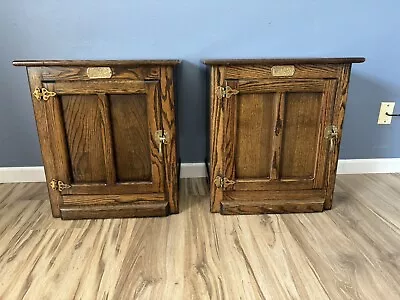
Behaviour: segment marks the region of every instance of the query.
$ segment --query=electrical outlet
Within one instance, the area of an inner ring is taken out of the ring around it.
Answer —
[[[387,116],[386,113],[391,114],[393,114],[395,105],[395,102],[382,102],[381,105],[378,120],[378,124],[383,125],[387,125],[391,124],[392,118],[391,116]]]

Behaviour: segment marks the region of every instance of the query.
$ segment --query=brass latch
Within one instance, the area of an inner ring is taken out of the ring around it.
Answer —
[[[214,183],[217,188],[224,188],[231,185],[234,185],[236,182],[225,177],[217,176],[216,176],[214,180]]]
[[[46,101],[51,97],[57,96],[56,95],[56,93],[51,91],[49,91],[45,88],[36,88],[33,93],[33,95],[38,101],[42,100]]]
[[[325,138],[329,140],[330,145],[329,147],[329,151],[332,152],[337,141],[338,137],[338,129],[335,125],[331,125],[325,128]]]
[[[229,86],[224,87],[220,86],[219,85],[216,89],[216,94],[218,99],[226,98],[230,98],[232,95],[236,95],[240,92],[237,90],[233,89]]]
[[[49,184],[52,190],[58,191],[61,192],[65,189],[71,188],[71,185],[65,183],[59,180],[53,179],[52,179]]]
[[[161,155],[162,151],[162,145],[164,144],[168,144],[168,136],[167,132],[163,132],[163,130],[157,130],[155,134],[155,136],[156,140],[159,145],[159,152]]]

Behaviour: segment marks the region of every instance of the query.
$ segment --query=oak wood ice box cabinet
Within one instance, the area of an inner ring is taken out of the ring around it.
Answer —
[[[350,74],[352,63],[363,63],[365,58],[321,58],[319,59],[263,59],[209,60],[203,61],[208,66],[210,98],[210,147],[209,167],[211,202],[211,211],[226,214],[246,214],[300,212],[316,212],[331,208],[343,122],[347,98]]]
[[[14,65],[27,67],[34,111],[39,137],[53,215],[65,219],[129,217],[162,216],[178,212],[178,175],[175,112],[174,83],[174,68],[180,62],[175,60],[121,61],[48,61],[14,61]]]

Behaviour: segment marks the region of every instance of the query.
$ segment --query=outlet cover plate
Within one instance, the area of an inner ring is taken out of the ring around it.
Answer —
[[[381,125],[387,125],[391,124],[392,118],[391,116],[387,116],[386,113],[391,114],[393,114],[395,106],[395,102],[382,102],[381,105],[378,120],[378,124]]]

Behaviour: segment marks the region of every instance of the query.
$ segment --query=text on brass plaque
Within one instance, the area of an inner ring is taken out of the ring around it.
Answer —
[[[112,71],[110,67],[89,67],[91,68],[87,68],[87,74],[89,78],[94,79],[107,78],[111,78],[112,76]]]
[[[272,76],[293,76],[295,72],[295,66],[293,65],[286,65],[282,66],[274,66],[271,68]]]

